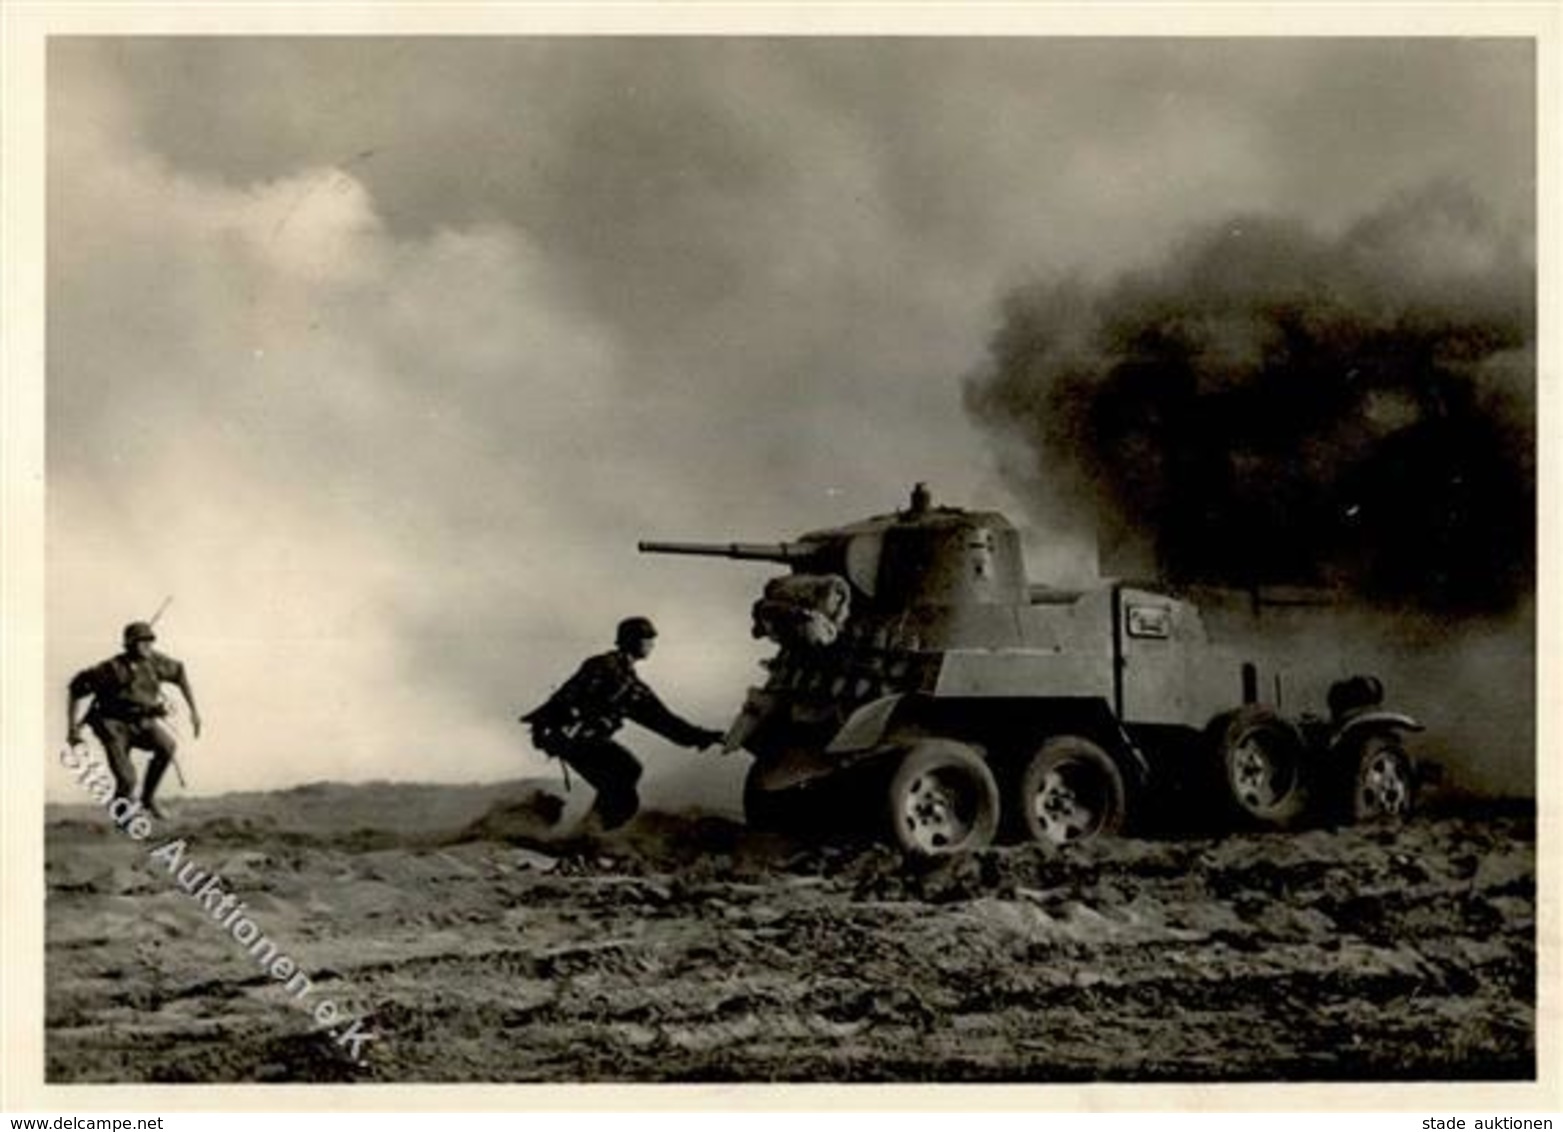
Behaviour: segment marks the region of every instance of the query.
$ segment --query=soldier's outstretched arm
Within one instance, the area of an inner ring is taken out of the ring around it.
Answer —
[[[67,692],[67,741],[69,745],[74,746],[80,742],[82,721],[85,714],[81,709],[81,705],[86,701],[87,697],[78,696],[72,691]]]
[[[187,673],[181,665],[178,675],[173,682],[179,689],[189,708],[191,725],[194,736],[199,737],[202,729],[202,720]]]
[[[678,745],[698,749],[709,747],[722,740],[724,733],[690,723],[666,707],[658,697],[642,684],[627,714],[636,722]]]
[[[69,683],[67,690],[67,741],[72,747],[80,742],[81,727],[87,714],[83,707],[95,698],[95,672],[91,668],[76,674]]]

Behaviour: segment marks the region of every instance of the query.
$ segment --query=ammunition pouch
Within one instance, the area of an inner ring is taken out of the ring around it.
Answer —
[[[168,707],[162,704],[150,705],[126,701],[122,701],[106,705],[103,710],[89,713],[89,721],[93,715],[100,719],[116,720],[124,723],[139,724],[166,717],[169,713]]]
[[[551,757],[562,758],[577,744],[610,738],[616,729],[608,721],[582,719],[573,711],[558,713],[540,709],[520,718],[531,726],[531,736],[534,747]]]
[[[564,741],[557,731],[541,729],[533,727],[531,734],[531,740],[534,748],[552,758],[560,758],[564,745]]]
[[[531,727],[534,746],[553,757],[563,757],[580,744],[609,740],[623,724],[625,699],[633,697],[637,683],[631,673],[612,688],[603,689],[600,675],[589,679],[584,676],[589,670],[584,665],[581,671],[543,703],[520,717],[520,721]]]

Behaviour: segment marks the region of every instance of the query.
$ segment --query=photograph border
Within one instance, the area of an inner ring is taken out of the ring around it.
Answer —
[[[3,9],[3,140],[4,354],[0,398],[0,553],[0,726],[3,876],[0,942],[4,1111],[505,1111],[834,1110],[1011,1111],[1554,1111],[1562,1109],[1559,978],[1560,777],[1555,759],[1542,755],[1560,750],[1556,688],[1559,546],[1557,454],[1549,440],[1557,414],[1558,315],[1559,25],[1563,7],[1557,4],[1225,4],[1051,5],[493,4],[304,5],[219,3],[206,5],[12,3]],[[1537,795],[1538,961],[1536,1082],[1256,1084],[792,1085],[487,1085],[53,1085],[43,1081],[44,715],[62,698],[44,686],[45,314],[45,48],[50,36],[89,35],[782,35],[1231,37],[1236,36],[1517,36],[1535,40],[1538,90],[1538,408]]]

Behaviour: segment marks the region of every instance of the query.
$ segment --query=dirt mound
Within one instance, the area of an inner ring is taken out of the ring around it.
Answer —
[[[453,837],[452,841],[513,841],[520,842],[544,840],[558,836],[566,805],[565,799],[550,791],[537,789],[516,800],[499,802]]]
[[[754,876],[786,869],[800,848],[797,842],[754,832],[731,818],[694,809],[676,811],[644,810],[624,826],[606,833],[589,815],[566,813],[568,802],[555,793],[541,789],[518,799],[497,803],[482,817],[444,838],[446,844],[493,841],[533,847],[570,861],[576,873],[605,871],[640,875],[696,869],[711,875],[733,876],[736,870]]]

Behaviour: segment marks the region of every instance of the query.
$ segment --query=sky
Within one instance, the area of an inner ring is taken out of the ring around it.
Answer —
[[[47,71],[47,687],[117,650],[120,628],[169,599],[159,647],[188,663],[207,729],[180,757],[193,792],[272,788],[321,779],[467,781],[548,772],[516,721],[633,613],[653,617],[663,635],[643,673],[675,711],[723,727],[760,673],[747,610],[770,570],[761,564],[639,556],[638,538],[768,541],[894,509],[924,480],[941,502],[1004,510],[1025,525],[1033,577],[1074,583],[1095,575],[1095,542],[1073,525],[1055,527],[1013,469],[1013,440],[972,410],[968,391],[990,367],[1015,295],[1065,280],[1085,293],[1161,263],[1231,216],[1274,218],[1327,248],[1404,199],[1457,199],[1503,247],[1535,246],[1535,57],[1528,42],[1501,39],[411,38],[54,38]],[[681,752],[640,733],[628,738],[653,766],[648,793],[732,795],[747,760]],[[71,798],[72,785],[51,771],[49,797]]]

